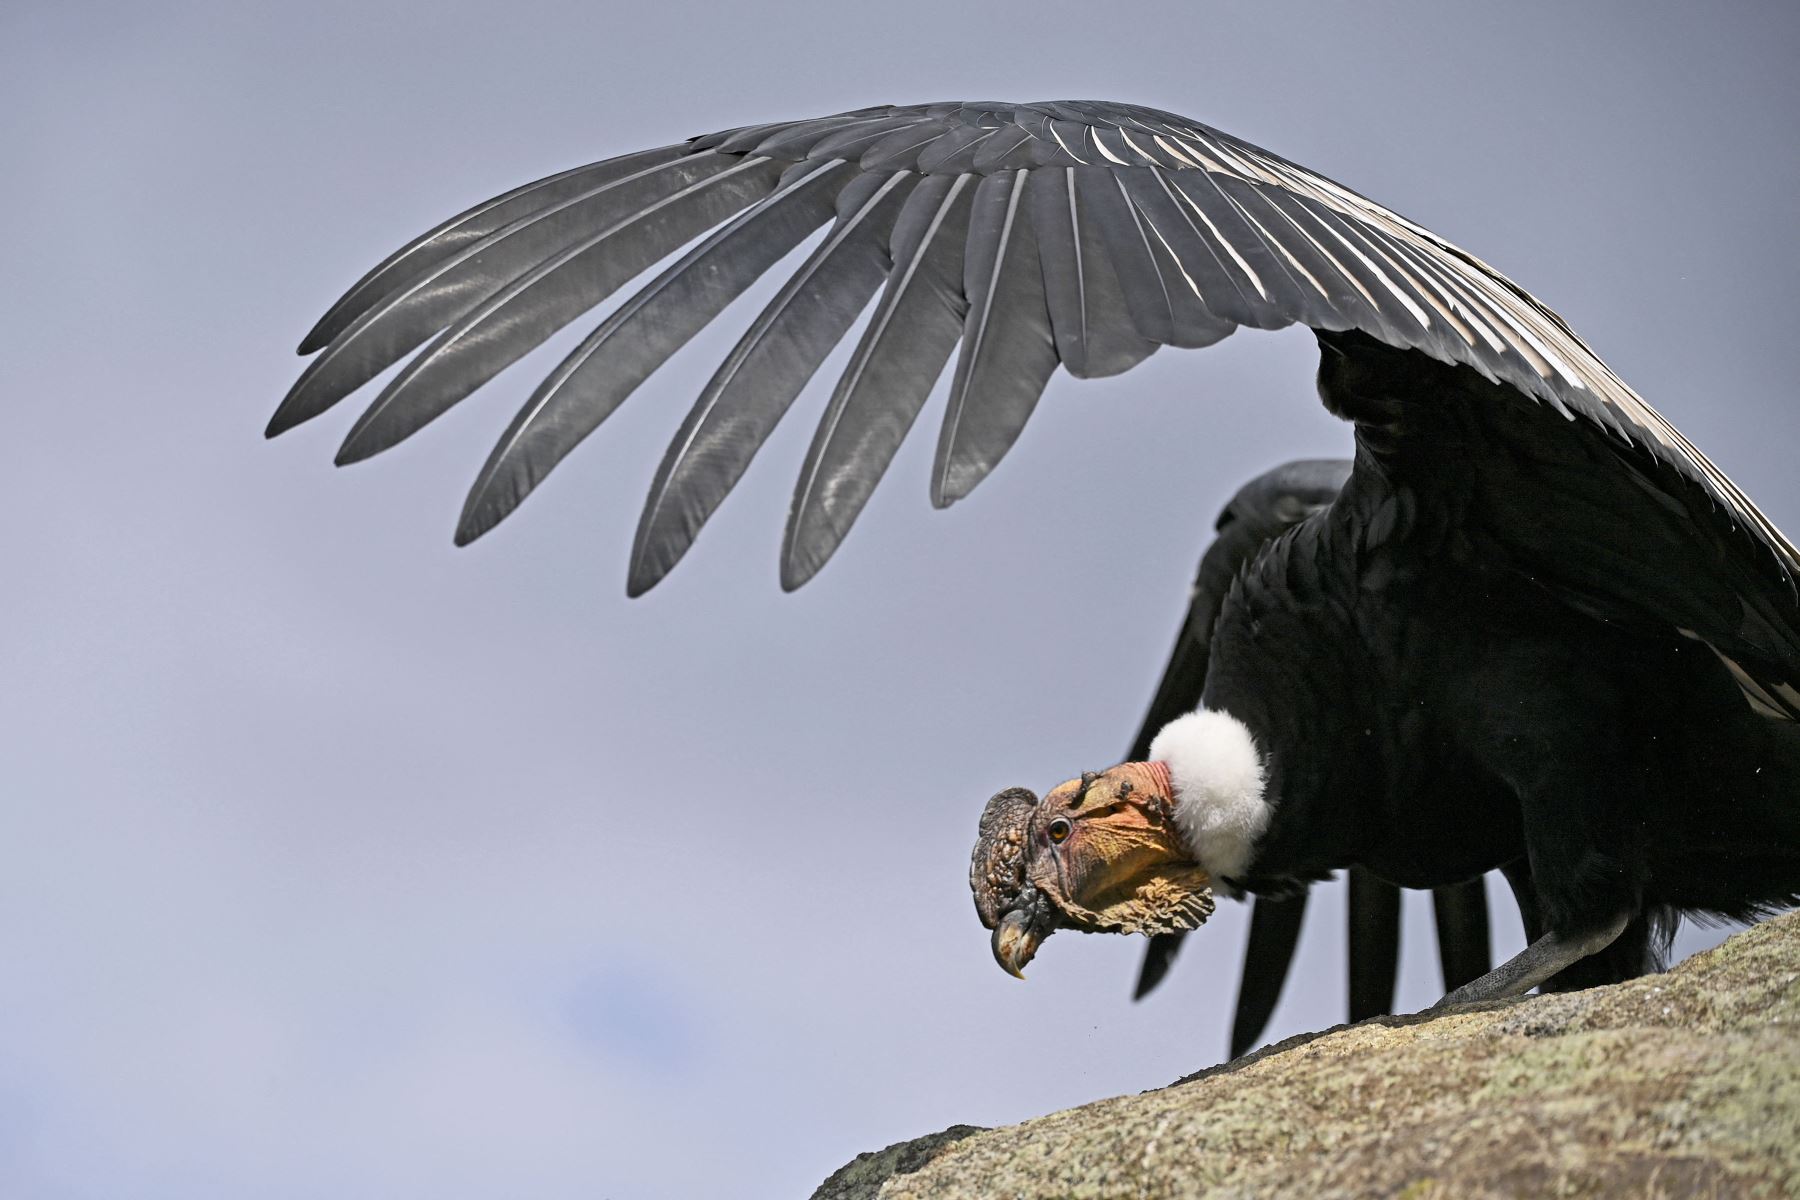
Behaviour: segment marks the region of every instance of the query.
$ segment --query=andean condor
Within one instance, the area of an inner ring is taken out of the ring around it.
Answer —
[[[1278,895],[1348,866],[1401,886],[1443,888],[1506,867],[1536,936],[1523,954],[1450,995],[1459,1000],[1521,992],[1568,968],[1606,978],[1643,969],[1654,930],[1671,911],[1751,916],[1800,893],[1800,604],[1793,581],[1800,554],[1728,479],[1593,355],[1558,316],[1477,259],[1353,191],[1222,132],[1155,109],[1096,102],[890,106],[727,131],[578,168],[517,189],[457,216],[397,252],[352,287],[301,343],[314,358],[269,422],[271,436],[319,414],[422,345],[351,427],[337,461],[359,461],[404,439],[643,270],[694,244],[602,321],[526,401],[473,483],[456,534],[465,543],[496,525],[675,349],[820,225],[831,227],[727,357],[683,423],[656,474],[632,551],[627,590],[639,595],[673,567],[826,354],[876,298],[801,469],[781,554],[782,585],[797,588],[823,565],[851,526],[954,350],[957,355],[929,489],[939,507],[967,495],[1014,443],[1058,364],[1081,377],[1121,373],[1163,346],[1204,347],[1243,327],[1311,326],[1321,346],[1320,397],[1355,428],[1355,465],[1337,498],[1255,551],[1225,596],[1212,629],[1201,707],[1159,731],[1145,760],[1072,780],[1040,800],[1019,789],[995,797],[984,815],[970,881],[1000,964],[1016,972],[1054,928],[1187,930],[1211,909],[1210,887]]]

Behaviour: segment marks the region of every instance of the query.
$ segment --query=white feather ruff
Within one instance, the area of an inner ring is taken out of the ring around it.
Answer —
[[[1263,761],[1248,727],[1227,712],[1202,709],[1169,722],[1150,744],[1150,759],[1168,763],[1175,800],[1175,819],[1191,852],[1215,880],[1242,876],[1252,860],[1256,842],[1268,825],[1273,810],[1264,798],[1265,774]]]

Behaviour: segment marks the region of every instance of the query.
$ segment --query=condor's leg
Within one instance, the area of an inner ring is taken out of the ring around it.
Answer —
[[[1483,706],[1466,713],[1462,731],[1473,756],[1507,786],[1518,802],[1526,852],[1523,863],[1509,864],[1508,877],[1520,898],[1530,942],[1522,953],[1448,994],[1439,1006],[1520,995],[1612,946],[1644,911],[1646,815],[1656,784],[1649,774],[1649,755],[1634,752],[1634,727],[1617,679],[1576,658],[1561,665],[1562,692],[1529,686],[1547,664],[1555,666],[1560,647],[1552,641],[1541,658],[1525,655],[1494,670],[1504,688],[1488,694],[1558,697],[1540,707],[1528,703],[1497,710]]]
[[[1643,864],[1639,838],[1628,817],[1633,801],[1630,775],[1601,755],[1596,758],[1589,742],[1586,759],[1573,766],[1553,749],[1526,765],[1515,765],[1512,780],[1522,800],[1533,904],[1520,903],[1531,940],[1520,954],[1450,993],[1436,1007],[1520,995],[1612,946],[1640,914]],[[1508,877],[1518,887],[1517,868]]]
[[[1482,976],[1454,990],[1433,1006],[1433,1010],[1472,1002],[1522,995],[1573,964],[1604,950],[1613,943],[1630,922],[1632,914],[1622,910],[1594,927],[1575,933],[1564,933],[1553,929],[1532,942],[1521,953]]]

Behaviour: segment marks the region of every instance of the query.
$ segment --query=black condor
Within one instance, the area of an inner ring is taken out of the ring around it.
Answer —
[[[1800,887],[1800,617],[1796,549],[1714,465],[1604,365],[1557,315],[1479,260],[1366,197],[1244,141],[1164,111],[1102,102],[888,106],[728,131],[576,168],[495,197],[409,243],[352,286],[301,344],[313,358],[269,423],[271,436],[321,413],[411,354],[351,427],[337,460],[356,461],[395,445],[645,269],[674,260],[601,321],[529,397],[474,480],[455,536],[464,543],[494,527],[670,354],[820,226],[829,228],[737,343],[685,418],[655,476],[630,558],[628,591],[641,594],[673,567],[824,357],[874,302],[801,468],[780,555],[784,587],[808,581],[843,539],[954,354],[929,491],[939,507],[966,496],[1010,449],[1058,365],[1083,378],[1124,372],[1163,346],[1204,347],[1244,327],[1310,326],[1319,337],[1321,399],[1355,428],[1355,462],[1338,495],[1249,552],[1213,617],[1200,706],[1151,738],[1146,761],[1075,779],[1043,798],[1004,792],[985,814],[971,881],[1001,964],[1015,971],[1055,927],[1180,932],[1210,911],[1209,887],[1279,896],[1344,866],[1405,887],[1457,887],[1494,866],[1509,870],[1535,938],[1523,954],[1451,993],[1454,1000],[1515,993],[1571,969],[1604,979],[1645,969],[1655,926],[1680,910],[1742,917],[1794,902]]]

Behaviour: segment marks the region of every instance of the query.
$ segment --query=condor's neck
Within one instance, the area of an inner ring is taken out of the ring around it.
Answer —
[[[1215,627],[1204,702],[1205,709],[1231,714],[1247,727],[1263,758],[1265,799],[1271,810],[1241,883],[1253,890],[1277,890],[1282,882],[1317,878],[1356,859],[1366,835],[1368,809],[1362,797],[1378,795],[1385,725],[1372,703],[1381,690],[1357,629],[1359,594],[1355,546],[1346,543],[1347,526],[1325,514],[1290,531],[1261,554],[1230,593]]]

